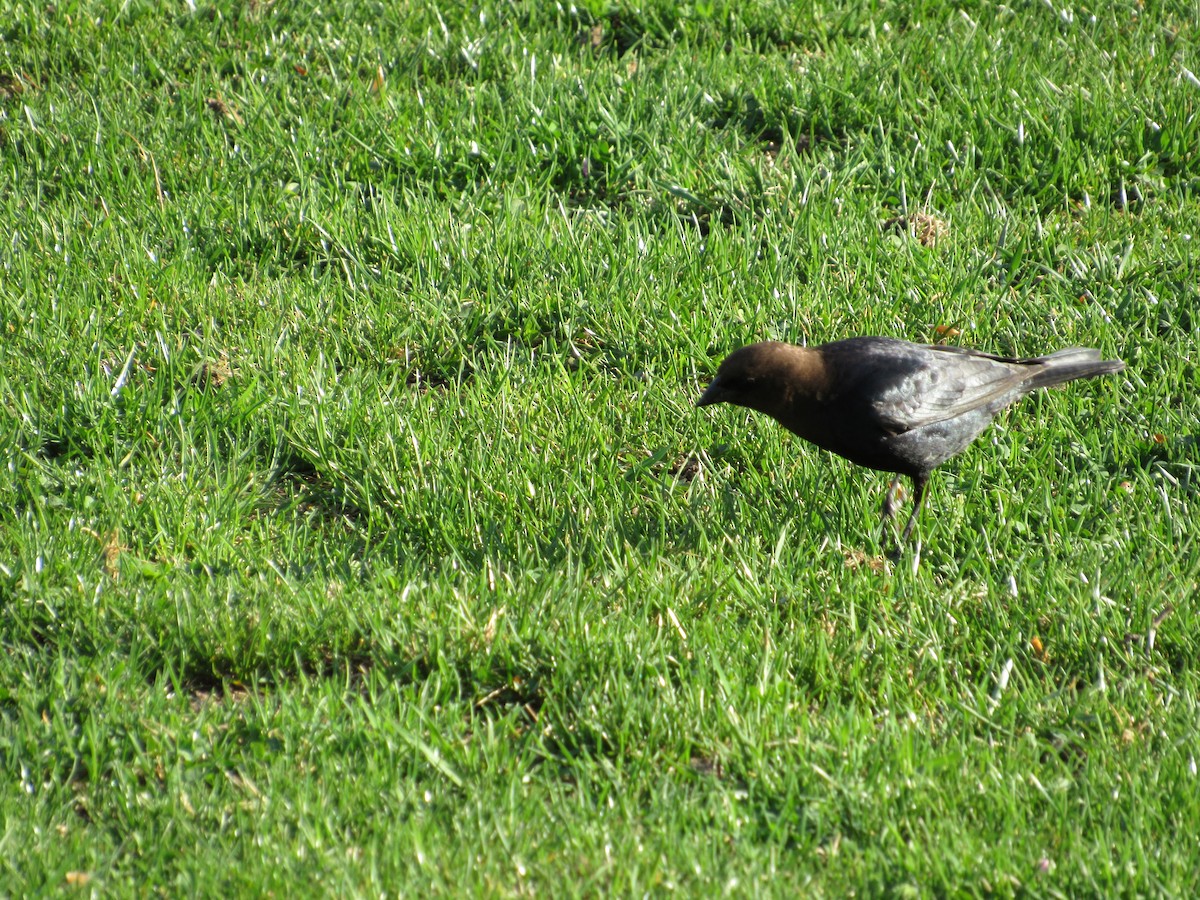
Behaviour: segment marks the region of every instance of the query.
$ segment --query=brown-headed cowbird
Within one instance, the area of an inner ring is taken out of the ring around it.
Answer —
[[[913,509],[901,540],[907,540],[913,531],[931,470],[966,448],[1001,410],[1035,389],[1122,371],[1124,362],[1102,359],[1098,349],[1070,348],[1037,358],[1007,358],[953,346],[923,345],[882,337],[856,337],[809,348],[771,341],[744,346],[727,356],[696,406],[727,402],[767,414],[800,437],[863,466],[896,474],[885,495],[883,510],[884,526],[894,511],[895,495],[902,474],[913,479]]]

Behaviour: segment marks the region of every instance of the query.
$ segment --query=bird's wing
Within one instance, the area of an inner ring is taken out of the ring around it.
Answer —
[[[951,347],[932,346],[925,348],[920,363],[894,381],[876,398],[875,405],[881,421],[887,429],[900,433],[956,417],[977,409],[995,405],[994,413],[1016,397],[1030,374],[1025,367],[1030,361],[1005,359]]]

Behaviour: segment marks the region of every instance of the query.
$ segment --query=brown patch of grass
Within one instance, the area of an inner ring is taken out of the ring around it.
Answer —
[[[843,548],[846,568],[853,570],[865,567],[876,573],[886,572],[888,563],[883,556],[870,556],[860,550],[852,548]]]
[[[198,365],[192,379],[193,384],[202,390],[214,389],[222,387],[234,377],[236,373],[230,363],[227,352],[222,350],[218,358],[205,360]]]
[[[693,454],[688,454],[677,460],[670,469],[671,476],[677,480],[690,483],[700,472],[701,468],[699,458]]]
[[[905,232],[911,234],[918,242],[927,247],[935,246],[937,242],[949,234],[949,226],[945,221],[923,212],[916,212],[905,216],[892,217],[883,223],[883,230],[895,233]]]
[[[102,535],[90,528],[82,527],[81,531],[97,540],[100,545],[100,552],[104,570],[114,581],[119,579],[120,573],[120,554],[130,549],[121,543],[119,529],[114,529]]]
[[[208,108],[214,115],[219,122],[226,122],[231,121],[241,127],[244,123],[242,118],[236,109],[228,104],[221,97],[211,97],[206,99],[205,103]]]

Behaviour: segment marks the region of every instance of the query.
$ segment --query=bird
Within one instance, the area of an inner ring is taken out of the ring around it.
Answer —
[[[896,495],[902,475],[912,479],[914,506],[900,540],[906,543],[913,533],[932,470],[961,452],[983,432],[998,413],[1034,390],[1123,371],[1122,360],[1104,360],[1099,349],[1071,348],[1032,358],[1005,357],[953,345],[925,345],[888,337],[861,336],[808,347],[770,340],[741,347],[726,357],[696,403],[697,408],[725,402],[766,414],[801,438],[862,466],[894,474],[882,504],[884,536],[896,506]]]

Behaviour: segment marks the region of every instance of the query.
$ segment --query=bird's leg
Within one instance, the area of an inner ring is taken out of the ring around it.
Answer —
[[[898,473],[890,483],[884,498],[882,508],[882,519],[885,525],[894,513],[895,509],[895,499],[896,493],[901,477]]]
[[[928,478],[927,475],[917,475],[912,477],[914,487],[913,504],[913,509],[901,539],[903,541],[907,541],[910,537],[915,527],[917,518],[923,499]]]

